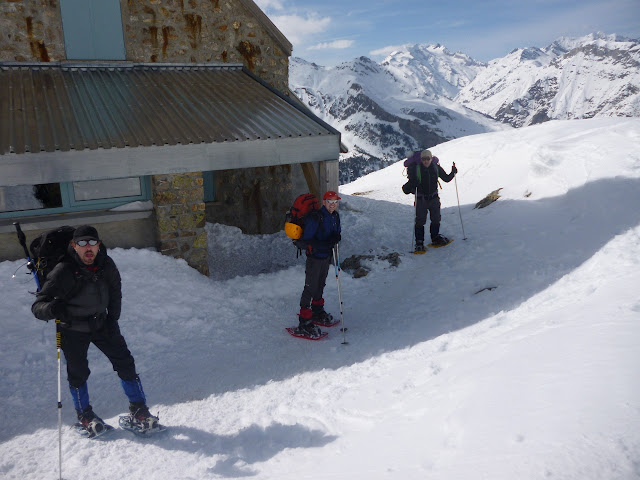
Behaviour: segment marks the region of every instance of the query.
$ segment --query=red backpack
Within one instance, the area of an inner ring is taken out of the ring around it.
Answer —
[[[302,237],[306,216],[310,213],[319,210],[320,206],[316,196],[310,193],[306,193],[298,196],[295,200],[292,206],[286,214],[285,219],[284,231],[288,237],[294,240],[298,240]]]

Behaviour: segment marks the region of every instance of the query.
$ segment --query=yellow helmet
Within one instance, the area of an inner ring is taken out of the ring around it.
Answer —
[[[303,229],[298,225],[294,223],[290,222],[285,222],[284,230],[286,234],[289,238],[296,239],[300,239],[302,235],[303,231]]]

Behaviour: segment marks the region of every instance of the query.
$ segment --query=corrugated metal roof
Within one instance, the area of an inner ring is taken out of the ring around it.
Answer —
[[[337,131],[239,66],[203,64],[148,64],[114,63],[103,64],[45,63],[32,64],[0,63],[0,154],[36,154],[40,152],[73,151],[151,146],[199,144],[299,137],[340,136]]]

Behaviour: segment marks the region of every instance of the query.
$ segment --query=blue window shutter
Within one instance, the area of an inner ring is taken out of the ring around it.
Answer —
[[[119,0],[60,0],[60,4],[65,42],[67,60],[126,60],[120,4]]]
[[[215,194],[214,171],[204,171],[203,174],[204,201],[205,202],[211,202],[216,201]]]

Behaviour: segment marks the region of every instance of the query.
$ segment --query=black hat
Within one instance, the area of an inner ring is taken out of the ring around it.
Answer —
[[[97,230],[93,227],[89,225],[83,225],[76,228],[73,235],[73,241],[76,242],[82,240],[100,240],[98,234]]]

